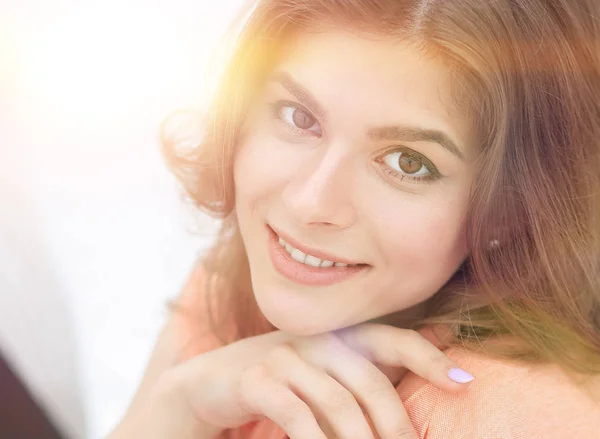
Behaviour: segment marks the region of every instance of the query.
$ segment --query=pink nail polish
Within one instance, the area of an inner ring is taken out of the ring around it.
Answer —
[[[471,381],[475,378],[472,375],[465,371],[459,368],[452,368],[450,369],[449,369],[447,374],[450,379],[455,382],[463,384]]]

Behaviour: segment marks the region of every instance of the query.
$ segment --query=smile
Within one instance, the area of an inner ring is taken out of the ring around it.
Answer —
[[[363,263],[358,263],[335,256],[329,255],[323,252],[302,247],[296,243],[292,244],[288,243],[289,238],[283,238],[271,228],[267,226],[270,258],[276,271],[288,279],[301,284],[317,286],[324,286],[340,282],[365,270],[371,266]]]
[[[314,267],[327,268],[334,266],[336,267],[357,266],[361,264],[347,264],[342,262],[338,262],[320,259],[315,256],[308,254],[306,254],[300,250],[293,247],[289,244],[284,241],[283,238],[279,237],[279,245],[284,248],[291,257],[296,261],[306,265]]]

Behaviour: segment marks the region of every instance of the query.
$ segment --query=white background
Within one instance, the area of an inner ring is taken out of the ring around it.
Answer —
[[[178,186],[161,161],[158,139],[159,122],[174,109],[202,106],[211,78],[207,67],[210,52],[237,10],[242,0],[120,0],[0,0],[0,348],[70,438],[102,438],[115,424],[135,391],[155,338],[166,317],[166,301],[178,293],[196,255],[210,242],[215,226],[181,204]]]

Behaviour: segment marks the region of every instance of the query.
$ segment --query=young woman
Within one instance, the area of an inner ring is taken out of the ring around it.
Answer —
[[[175,314],[161,338],[137,396],[112,438],[328,438],[595,438],[600,434],[600,67],[600,4],[595,0],[262,0],[252,6],[206,121],[203,142],[186,152],[166,138],[170,162],[197,206],[224,219],[218,240],[188,281]]]

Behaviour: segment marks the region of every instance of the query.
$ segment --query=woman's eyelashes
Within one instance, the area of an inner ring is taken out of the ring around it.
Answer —
[[[321,127],[316,118],[311,112],[299,104],[289,101],[281,100],[271,104],[273,117],[294,133],[303,136],[315,136],[320,137],[322,133]]]
[[[431,182],[443,177],[434,164],[425,156],[407,147],[397,147],[395,150],[379,157],[375,161],[382,165],[385,172],[401,180],[407,179],[419,182]]]
[[[434,164],[425,156],[407,147],[395,147],[394,149],[374,159],[383,169],[387,174],[402,181],[407,179],[416,182],[431,182],[443,177]],[[294,135],[306,137],[306,136],[319,138],[323,135],[321,126],[315,116],[303,106],[295,102],[284,100],[278,100],[270,105],[273,117],[277,123],[282,125]]]

